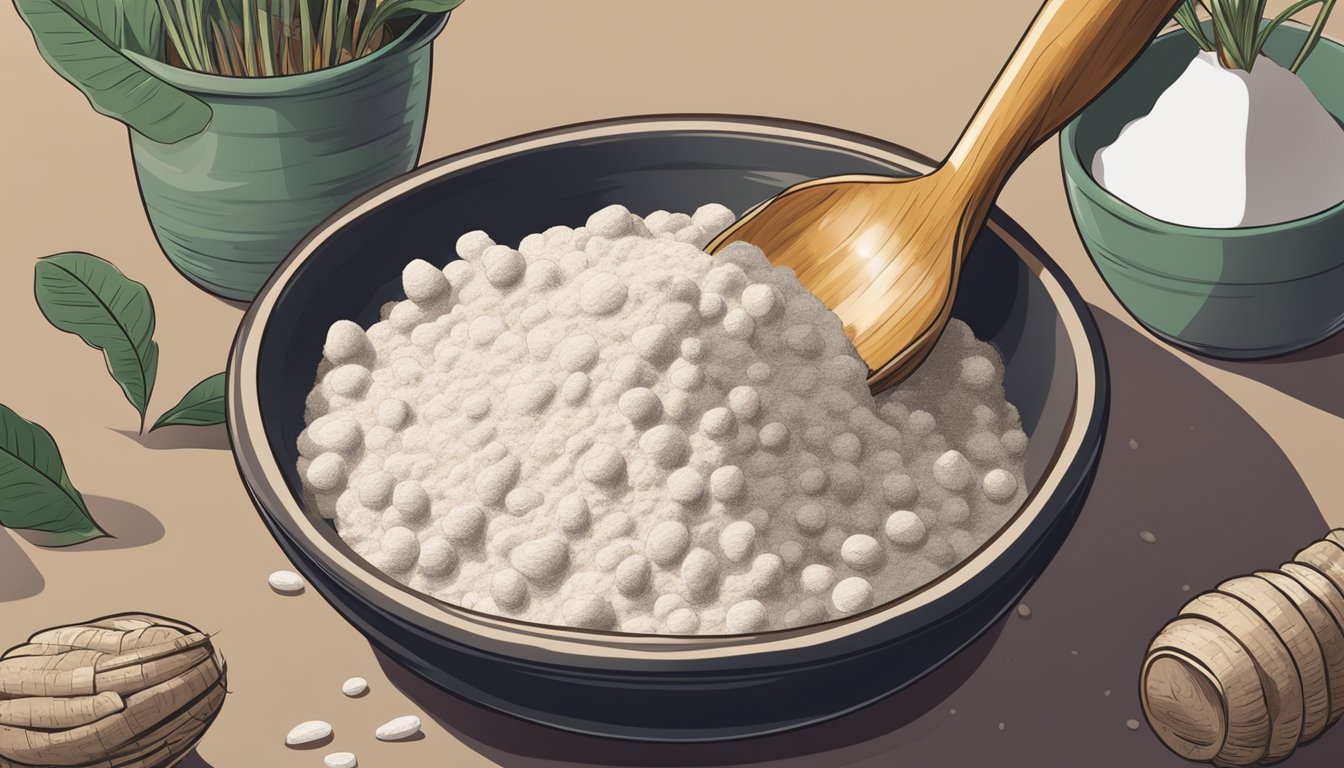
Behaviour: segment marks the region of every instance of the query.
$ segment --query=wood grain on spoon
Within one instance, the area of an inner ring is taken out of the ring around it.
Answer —
[[[799,184],[750,212],[711,243],[711,253],[734,241],[747,241],[761,247],[773,264],[793,268],[802,283],[836,313],[871,372],[870,384],[876,392],[901,381],[926,358],[949,319],[962,262],[1008,176],[1023,159],[1107,87],[1137,57],[1178,4],[1178,0],[1049,0],[1038,14],[947,159],[935,171],[923,177],[837,176]]]

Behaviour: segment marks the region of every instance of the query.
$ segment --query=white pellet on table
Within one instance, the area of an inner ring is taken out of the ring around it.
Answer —
[[[1024,457],[1028,442],[1015,408],[1004,400],[1001,357],[956,319],[912,378],[875,399],[866,386],[866,371],[836,318],[784,268],[772,268],[758,248],[738,242],[711,258],[702,247],[735,216],[712,203],[690,215],[657,211],[642,219],[619,206],[604,208],[577,229],[559,226],[523,238],[516,249],[475,231],[458,238],[458,257],[441,270],[417,260],[402,272],[406,300],[389,303],[371,328],[340,320],[329,330],[298,444],[307,503],[330,519],[359,556],[408,586],[465,608],[537,622],[640,633],[745,633],[809,624],[866,610],[925,584],[973,552],[1011,516],[1025,498]]]
[[[409,738],[419,733],[422,725],[419,717],[408,715],[395,718],[375,729],[375,737],[382,741],[397,741]]]
[[[362,695],[367,692],[369,687],[366,679],[362,677],[353,677],[346,680],[342,685],[341,689],[343,694],[348,697],[357,697]]]
[[[315,720],[303,722],[293,727],[286,736],[285,742],[287,746],[301,746],[320,741],[326,739],[332,735],[333,729],[331,725],[324,721]]]
[[[279,570],[272,573],[268,578],[268,582],[271,588],[278,593],[290,595],[301,593],[305,588],[305,582],[299,574],[288,570]]]

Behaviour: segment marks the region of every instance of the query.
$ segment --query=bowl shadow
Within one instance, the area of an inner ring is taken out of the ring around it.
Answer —
[[[858,755],[879,754],[861,745],[874,744],[879,736],[891,735],[943,702],[976,671],[989,653],[1005,622],[1002,620],[958,655],[899,693],[830,722],[768,736],[702,744],[633,742],[568,732],[522,720],[466,702],[423,681],[381,651],[374,649],[377,661],[393,686],[463,743],[503,766],[619,766],[633,768],[673,766],[723,766],[798,758],[825,753],[828,764],[838,754],[854,752]]]
[[[945,729],[914,753],[914,764],[987,764],[998,754],[1029,756],[1034,765],[1148,766],[1189,765],[1164,747],[1145,725],[1137,693],[1139,667],[1150,639],[1191,598],[1234,576],[1276,566],[1329,530],[1300,477],[1273,439],[1243,410],[1166,347],[1109,314],[1093,308],[1110,360],[1113,385],[1110,424],[1095,484],[1078,522],[1050,566],[1022,600],[1031,610],[1029,620],[1013,619],[980,671],[950,702],[970,717],[957,719],[959,727],[974,719],[974,728]],[[1298,752],[1291,765],[1334,764],[1326,756],[1344,742],[1342,731]],[[1129,719],[1140,721],[1138,733],[1127,730]],[[1139,534],[1153,533],[1151,544]]]
[[[432,687],[381,653],[376,656],[393,685],[461,741],[493,761],[509,766],[714,766],[746,763],[774,766],[846,765],[850,766],[1083,765],[1121,768],[1189,765],[1166,749],[1145,726],[1137,695],[1137,675],[1147,643],[1187,600],[1233,576],[1277,565],[1328,530],[1298,474],[1268,434],[1236,404],[1165,347],[1108,314],[1094,309],[1110,357],[1113,385],[1111,425],[1090,499],[1059,553],[1024,598],[1030,618],[1012,614],[953,659],[902,692],[852,714],[813,727],[772,736],[713,744],[638,744],[561,732],[483,710]],[[1294,768],[1333,765],[1344,746],[1344,728],[1338,728],[1293,755]],[[1130,718],[1141,722],[1137,733],[1126,728]],[[1139,536],[1145,530],[1156,536],[1151,544]]]
[[[1284,356],[1256,361],[1233,361],[1208,358],[1200,358],[1210,365],[1260,382],[1337,417],[1344,418],[1344,352],[1344,332],[1339,332],[1315,345]]]

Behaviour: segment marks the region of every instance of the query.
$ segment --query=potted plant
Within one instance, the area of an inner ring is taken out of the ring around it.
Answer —
[[[1159,37],[1124,76],[1074,120],[1061,133],[1061,152],[1068,196],[1081,237],[1108,286],[1131,314],[1159,337],[1202,354],[1237,359],[1269,357],[1312,345],[1344,327],[1344,136],[1344,47],[1321,36],[1336,0],[1300,0],[1271,19],[1264,18],[1265,0],[1187,0],[1176,13],[1183,29]],[[1310,28],[1289,22],[1291,17],[1313,5],[1320,6]]]
[[[174,267],[202,288],[229,299],[250,300],[282,259],[311,228],[358,194],[417,165],[429,98],[431,44],[460,0],[13,0],[44,58],[60,75],[83,92],[97,111],[126,123],[142,199],[157,240]]]

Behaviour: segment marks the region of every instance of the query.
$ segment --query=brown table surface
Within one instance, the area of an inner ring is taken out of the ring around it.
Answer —
[[[161,361],[152,412],[162,412],[195,382],[222,369],[242,309],[196,290],[174,272],[157,248],[140,206],[123,126],[98,115],[45,65],[10,3],[0,3],[0,83],[4,246],[0,265],[0,401],[52,431],[95,516],[119,537],[69,549],[42,549],[13,531],[0,531],[0,647],[20,642],[34,629],[122,610],[142,610],[178,617],[215,632],[229,661],[231,697],[187,766],[226,768],[319,766],[326,751],[354,750],[365,768],[486,765],[1063,766],[1181,765],[1144,726],[1132,733],[1125,720],[1142,717],[1135,690],[1139,661],[1151,634],[1193,594],[1236,574],[1275,565],[1344,518],[1344,335],[1273,363],[1227,363],[1197,359],[1155,342],[1119,307],[1086,257],[1069,215],[1053,140],[1020,166],[999,203],[1060,263],[1094,308],[1113,368],[1110,430],[1095,488],[1068,542],[1027,597],[1031,619],[1011,616],[975,645],[911,689],[849,717],[792,734],[713,746],[634,745],[564,734],[484,712],[424,685],[377,652],[315,592],[284,598],[270,592],[265,575],[288,565],[243,491],[222,428],[176,428],[139,439],[135,414],[105,373],[99,354],[45,323],[31,296],[33,259],[56,251],[87,250],[108,258],[150,289],[157,309]],[[676,3],[626,0],[470,0],[454,16],[437,45],[425,159],[523,132],[590,119],[650,113],[710,112],[776,116],[833,125],[885,138],[938,158],[948,150],[1039,5],[1038,0],[685,0]],[[290,726],[307,719],[328,719],[337,729],[333,744],[315,751],[287,750],[282,741]],[[377,743],[372,730],[387,719],[412,712],[425,720],[424,739],[402,744]],[[1344,741],[1342,726],[1289,759],[1290,766],[1338,766]],[[369,678],[372,692],[357,701],[342,697],[340,683],[354,674]],[[1344,37],[1343,12],[1327,28]]]

